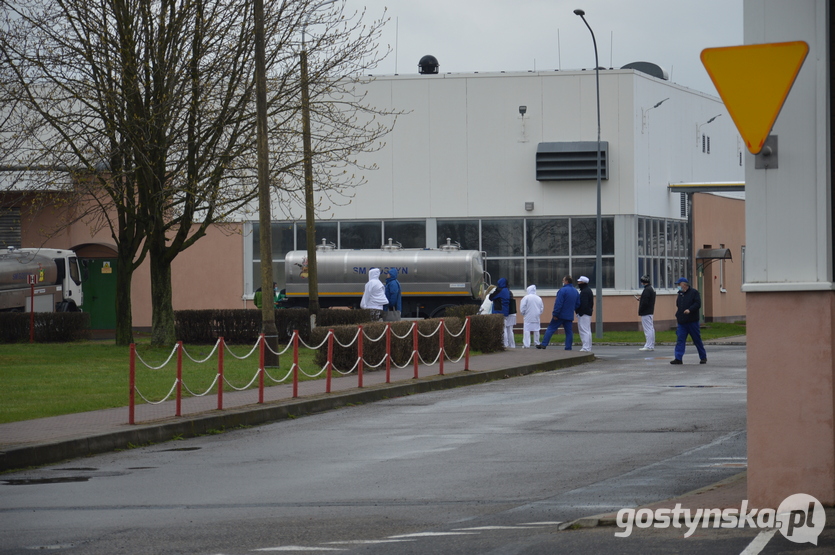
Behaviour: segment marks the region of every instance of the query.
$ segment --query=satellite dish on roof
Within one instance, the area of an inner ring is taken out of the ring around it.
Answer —
[[[437,74],[439,69],[439,64],[437,58],[431,55],[424,55],[420,60],[418,65],[420,74]]]
[[[669,76],[668,72],[656,64],[650,62],[639,61],[635,62],[629,63],[621,67],[621,69],[632,69],[652,76],[664,80],[669,80]]]

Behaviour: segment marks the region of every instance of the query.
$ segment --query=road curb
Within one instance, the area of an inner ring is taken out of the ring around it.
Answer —
[[[133,425],[124,424],[121,430],[90,436],[80,435],[76,438],[40,444],[15,447],[0,452],[0,472],[57,463],[62,461],[151,444],[161,443],[177,438],[189,438],[238,428],[247,427],[323,412],[352,405],[369,403],[386,399],[477,384],[540,372],[557,371],[593,361],[595,357],[590,353],[567,358],[483,371],[462,371],[442,376],[438,375],[388,384],[380,384],[344,392],[321,394],[220,411],[216,410],[183,417],[174,417],[147,424]]]
[[[747,477],[747,470],[746,470],[715,483],[703,487],[666,500],[654,502],[634,508],[636,510],[652,507],[669,503],[673,503],[692,496],[701,495],[736,482]],[[601,526],[617,526],[617,513],[604,513],[597,515],[582,517],[572,521],[563,523],[558,528],[559,530],[589,528]]]

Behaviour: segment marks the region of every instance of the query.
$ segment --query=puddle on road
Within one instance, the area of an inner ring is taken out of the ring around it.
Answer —
[[[2,480],[5,485],[28,485],[51,484],[58,483],[81,482],[89,481],[89,477],[76,476],[76,477],[39,478],[9,479]]]

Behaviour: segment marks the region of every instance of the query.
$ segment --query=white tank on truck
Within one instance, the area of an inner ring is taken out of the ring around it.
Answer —
[[[464,304],[480,304],[485,287],[489,285],[489,277],[484,270],[484,253],[473,250],[462,250],[450,241],[436,249],[402,249],[389,238],[389,243],[377,249],[338,250],[324,243],[317,246],[318,291],[320,306],[324,308],[340,306],[358,308],[371,268],[381,268],[380,280],[385,283],[389,269],[396,268],[402,291],[402,317],[436,317],[442,315],[447,307]],[[307,251],[291,251],[285,257],[286,306],[306,307],[308,303],[308,282]]]
[[[32,287],[34,283],[34,311],[39,312],[68,311],[79,311],[83,303],[82,282],[78,259],[75,252],[66,249],[20,248],[0,249],[0,311],[10,311],[29,312],[32,307]]]

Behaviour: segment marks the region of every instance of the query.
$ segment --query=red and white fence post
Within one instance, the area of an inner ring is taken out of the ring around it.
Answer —
[[[135,393],[136,389],[135,382],[135,368],[136,348],[135,343],[130,343],[130,350],[129,375],[129,424],[135,424]]]
[[[293,393],[292,398],[298,398],[299,372],[299,337],[298,330],[294,330],[292,339],[293,343]]]
[[[326,382],[326,393],[331,393],[331,388],[333,360],[333,348],[334,334],[333,329],[329,329],[327,355]]]
[[[445,355],[444,351],[444,347],[445,327],[444,320],[443,317],[440,321],[439,332],[439,375],[444,375],[444,361]]]
[[[263,405],[264,399],[264,384],[265,362],[265,347],[266,345],[265,336],[263,333],[259,335],[260,346],[259,357],[259,398],[258,403]]]
[[[182,382],[183,384],[182,375],[182,354],[183,350],[182,345],[182,340],[177,343],[177,369],[176,392],[176,409],[175,416],[180,417],[182,414]]]
[[[391,359],[391,323],[388,323],[386,329],[386,383],[390,383],[391,371],[390,373]]]
[[[360,324],[359,328],[358,337],[358,388],[363,388],[363,328]]]
[[[469,370],[469,365],[470,343],[470,332],[471,316],[466,316],[465,326],[466,330],[465,335],[465,363],[464,370],[467,371]]]
[[[223,393],[224,371],[224,340],[221,336],[218,341],[218,387],[217,394],[218,392],[217,406],[218,410],[223,410]]]
[[[417,324],[415,321],[413,324],[413,343],[414,365],[414,379],[418,379],[419,375],[418,366],[419,359],[418,342],[418,329]]]

